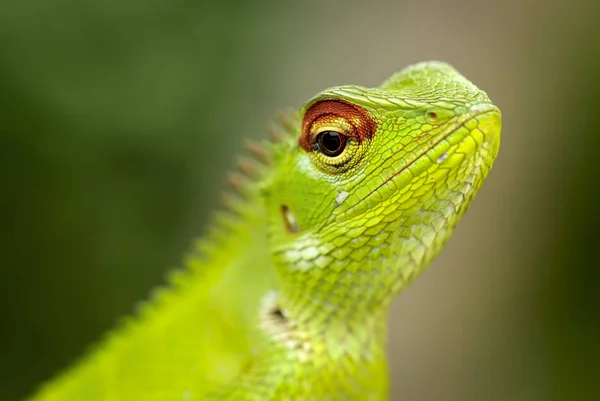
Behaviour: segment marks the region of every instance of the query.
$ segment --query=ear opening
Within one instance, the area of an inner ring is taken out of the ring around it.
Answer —
[[[281,205],[281,212],[285,228],[287,232],[291,234],[295,234],[299,232],[300,228],[296,219],[294,215],[290,209],[287,205]]]

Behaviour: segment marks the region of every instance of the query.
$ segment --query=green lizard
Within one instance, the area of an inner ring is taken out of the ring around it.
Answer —
[[[385,349],[387,316],[392,299],[438,254],[492,166],[499,148],[502,115],[483,92],[445,63],[429,62],[407,67],[375,89],[346,85],[325,90],[306,103],[299,113],[287,113],[264,146],[249,145],[255,159],[239,159],[240,171],[229,178],[234,190],[225,197],[226,209],[216,214],[215,223],[186,261],[186,269],[172,273],[169,288],[157,290],[136,316],[128,319],[75,366],[44,386],[32,399],[36,401],[65,400],[85,401],[148,400],[387,400],[388,376]]]

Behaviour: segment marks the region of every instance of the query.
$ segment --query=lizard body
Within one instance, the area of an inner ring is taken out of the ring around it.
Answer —
[[[154,297],[75,366],[44,386],[32,401],[72,400],[77,401],[164,400],[387,400],[388,378],[385,350],[386,321],[391,301],[440,251],[490,169],[500,146],[501,114],[484,93],[445,63],[429,62],[407,67],[376,88],[345,86],[328,89],[307,102],[299,112],[288,114],[265,147],[250,146],[256,160],[241,159],[240,172],[229,177],[235,191],[226,197],[227,209],[218,214],[210,232],[199,242],[186,262],[186,269],[174,273],[168,288],[157,291]]]

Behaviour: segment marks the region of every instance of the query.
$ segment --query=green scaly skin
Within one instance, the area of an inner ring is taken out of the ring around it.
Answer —
[[[486,176],[499,150],[501,113],[480,90],[445,63],[431,62],[413,65],[396,74],[378,88],[346,86],[326,90],[305,104],[300,113],[288,116],[263,150],[250,146],[258,161],[240,161],[242,173],[230,176],[235,192],[226,197],[227,210],[219,213],[205,240],[200,240],[183,270],[172,274],[169,289],[158,290],[135,317],[123,323],[78,364],[44,386],[32,401],[69,400],[93,401],[142,400],[386,400],[388,392],[388,377],[385,351],[386,321],[391,300],[436,257]]]

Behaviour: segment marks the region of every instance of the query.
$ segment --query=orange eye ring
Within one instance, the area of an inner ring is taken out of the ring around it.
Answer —
[[[329,147],[323,146],[319,147],[319,141],[313,134],[321,128],[323,133],[330,131],[347,138],[339,142],[345,146],[346,142],[351,141],[359,144],[366,140],[371,139],[375,134],[377,128],[377,124],[368,112],[362,107],[345,100],[339,99],[325,99],[316,102],[308,107],[304,114],[302,124],[302,134],[298,140],[299,146],[308,152],[317,151],[329,157],[334,157],[333,146]],[[342,134],[336,129],[343,122]],[[345,149],[343,147],[338,155]],[[330,149],[329,154],[325,149]],[[317,136],[321,136],[321,132]]]

